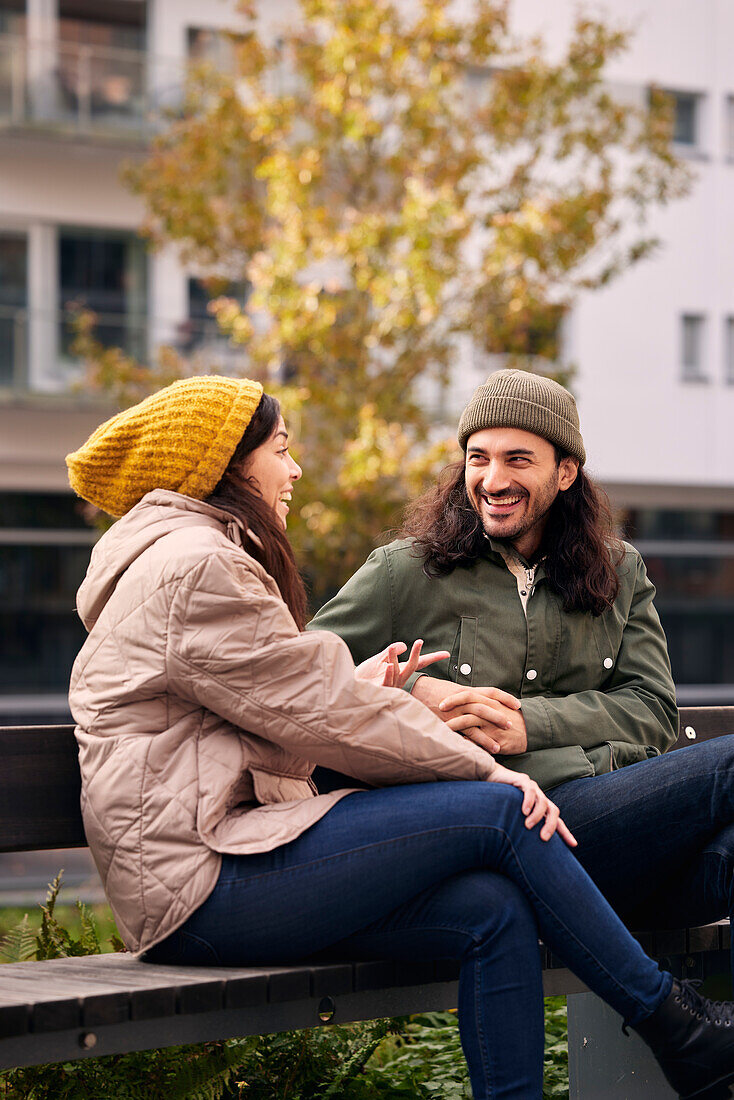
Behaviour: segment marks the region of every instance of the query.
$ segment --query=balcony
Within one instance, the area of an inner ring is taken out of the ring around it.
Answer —
[[[72,391],[81,378],[81,365],[71,354],[73,313],[69,310],[36,311],[0,303],[0,397],[16,397],[30,393],[62,393]],[[221,333],[213,318],[184,318],[177,320],[151,319],[139,313],[126,312],[95,312],[94,336],[104,347],[120,347],[127,354],[144,363],[154,361],[157,349],[162,346],[170,347],[187,360],[192,370],[203,372],[236,373],[243,369],[247,352]]]
[[[162,118],[180,104],[184,77],[184,65],[180,61],[155,59],[144,51],[112,48],[73,42],[32,41],[18,35],[0,35],[0,130],[127,143],[145,143],[159,127]]]

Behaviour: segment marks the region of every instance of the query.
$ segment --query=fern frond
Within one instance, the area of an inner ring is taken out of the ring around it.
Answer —
[[[394,1030],[394,1022],[390,1019],[383,1019],[375,1022],[369,1029],[366,1041],[361,1043],[344,1064],[342,1068],[334,1079],[321,1095],[324,1100],[339,1096],[343,1090],[345,1084],[363,1072],[367,1062],[387,1034]]]
[[[70,945],[74,955],[90,955],[102,953],[96,921],[93,914],[85,904],[77,899],[76,905],[80,916],[81,932],[79,939]]]
[[[40,905],[42,915],[41,926],[36,938],[36,957],[40,960],[44,960],[69,956],[70,935],[58,921],[54,912],[60,889],[62,885],[63,869],[61,869],[49,885],[45,904]]]
[[[197,1056],[188,1061],[166,1082],[166,1100],[219,1100],[234,1074],[251,1056],[257,1041],[257,1037],[244,1040],[237,1040],[224,1043],[206,1044]]]
[[[29,925],[29,916],[26,912],[21,922],[10,929],[0,942],[0,957],[8,962],[14,962],[25,961],[35,956],[36,950],[36,935]]]

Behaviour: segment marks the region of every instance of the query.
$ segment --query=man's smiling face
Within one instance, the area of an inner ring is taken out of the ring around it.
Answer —
[[[523,557],[530,559],[539,548],[549,511],[559,491],[567,490],[576,478],[578,463],[574,458],[564,457],[558,463],[554,445],[536,434],[514,428],[489,428],[475,432],[468,438],[465,465],[465,481],[469,499],[480,518],[487,536],[510,542]]]

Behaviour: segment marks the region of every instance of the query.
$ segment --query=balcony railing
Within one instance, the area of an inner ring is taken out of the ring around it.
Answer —
[[[35,311],[0,303],[0,393],[22,393],[34,390],[58,392],[65,389],[79,377],[80,364],[71,354],[74,314],[71,310]],[[164,345],[173,348],[199,369],[215,370],[227,373],[242,369],[246,352],[222,334],[213,318],[168,320],[152,319],[140,313],[95,312],[94,336],[105,347],[118,347],[141,362],[153,363],[158,348]]]
[[[143,51],[110,48],[58,41],[33,41],[17,35],[0,35],[0,127],[131,141],[146,141],[159,126],[162,117],[180,104],[185,71],[182,63],[154,58]]]

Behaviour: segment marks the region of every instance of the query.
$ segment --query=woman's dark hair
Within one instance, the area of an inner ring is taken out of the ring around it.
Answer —
[[[232,515],[256,536],[262,547],[250,539],[247,548],[273,578],[299,629],[304,629],[306,619],[307,598],[304,584],[297,567],[292,549],[277,515],[263,499],[254,480],[247,475],[248,459],[254,450],[273,436],[278,427],[280,412],[279,402],[265,393],[216,487],[207,499],[208,503]]]
[[[543,562],[550,587],[562,597],[564,611],[589,612],[597,616],[612,606],[619,590],[619,581],[615,567],[623,556],[623,548],[615,533],[612,514],[606,494],[589,479],[580,466],[575,481],[566,491],[559,492],[550,510],[543,538]],[[463,461],[447,466],[435,487],[408,507],[399,535],[414,539],[417,551],[424,557],[424,572],[429,576],[447,575],[457,567],[471,565],[478,559],[485,544],[484,530],[467,494]],[[556,464],[567,455],[556,448]]]

